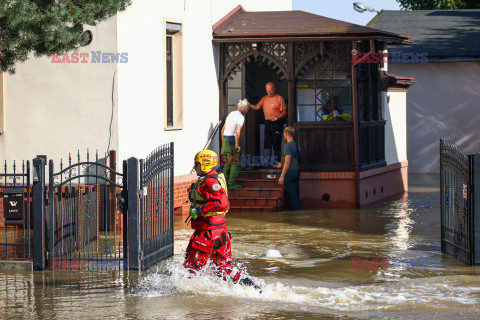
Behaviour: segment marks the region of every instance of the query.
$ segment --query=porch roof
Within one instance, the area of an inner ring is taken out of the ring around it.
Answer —
[[[308,41],[331,40],[352,40],[374,39],[383,40],[393,44],[410,44],[409,37],[358,25],[325,17],[302,11],[280,11],[246,12],[240,4],[213,26],[213,42],[234,42],[277,41]]]

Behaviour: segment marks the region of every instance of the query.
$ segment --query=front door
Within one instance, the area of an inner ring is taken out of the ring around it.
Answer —
[[[287,81],[280,79],[281,75],[276,73],[273,69],[273,64],[269,64],[267,60],[260,57],[256,60],[252,58],[244,63],[240,63],[234,68],[226,82],[227,99],[226,112],[227,116],[231,112],[237,109],[237,104],[241,99],[246,98],[253,104],[257,104],[266,93],[265,86],[267,82],[273,82],[277,89],[277,93],[283,97],[288,105],[287,96]],[[264,118],[263,109],[256,111],[250,110],[246,116],[245,123],[242,129],[241,136],[240,145],[242,149],[242,153],[254,155],[263,155],[263,147],[264,135],[263,131],[264,125]]]
[[[265,84],[272,81],[277,89],[277,93],[283,97],[288,105],[287,96],[287,80],[281,80],[281,75],[277,73],[272,69],[273,65],[266,59],[262,59],[261,56],[256,60],[252,59],[248,62],[245,63],[245,95],[252,104],[256,104],[266,95]],[[263,155],[264,137],[264,114],[262,109],[258,110],[259,111],[250,110],[247,116],[246,131],[247,129],[247,151],[253,155]]]

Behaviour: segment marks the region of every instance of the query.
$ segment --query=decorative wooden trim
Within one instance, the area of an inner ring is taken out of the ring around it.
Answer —
[[[309,42],[306,43],[295,43],[295,80],[299,77],[300,72],[304,69],[306,65],[314,59],[318,61],[318,56],[325,57],[323,56],[327,55],[340,62],[344,65],[344,71],[350,74],[350,62],[343,59],[341,55],[337,54],[336,50],[345,50],[344,54],[347,59],[351,58],[351,47],[346,48],[338,47],[349,43],[350,42],[317,42],[313,43]]]
[[[252,44],[242,43],[230,43],[223,45],[224,49],[222,54],[223,60],[222,67],[223,65],[223,77],[227,78],[232,70],[240,63],[244,60],[251,59],[252,55],[256,59],[260,57],[263,59],[268,59],[270,65],[270,62],[274,64],[273,69],[279,69],[278,73],[283,73],[282,79],[289,79],[289,74],[287,65],[288,63],[288,44],[283,42],[275,44],[270,43],[266,44],[258,43],[255,48]]]

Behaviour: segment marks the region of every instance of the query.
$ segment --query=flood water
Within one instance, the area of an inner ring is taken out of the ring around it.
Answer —
[[[410,175],[409,193],[362,210],[322,210],[268,214],[230,214],[227,221],[232,237],[232,247],[235,263],[259,283],[263,288],[262,294],[250,287],[246,288],[222,281],[206,269],[200,277],[187,279],[182,267],[183,255],[192,231],[184,226],[183,219],[177,218],[175,228],[175,256],[144,272],[121,272],[50,271],[29,273],[0,273],[0,319],[270,319],[480,319],[480,268],[467,266],[453,258],[440,252],[440,212],[438,175]]]

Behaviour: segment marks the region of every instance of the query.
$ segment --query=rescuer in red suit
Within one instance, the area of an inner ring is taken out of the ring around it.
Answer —
[[[197,153],[195,157],[195,170],[199,178],[189,189],[189,199],[191,203],[190,213],[191,219],[191,226],[195,231],[190,240],[186,252],[184,267],[189,269],[193,273],[203,268],[209,260],[212,260],[214,265],[214,271],[225,280],[231,278],[235,283],[238,282],[243,285],[249,285],[257,287],[250,278],[245,277],[241,279],[241,271],[231,265],[232,256],[231,251],[231,237],[226,226],[226,214],[230,208],[230,204],[228,198],[226,181],[222,173],[217,173],[214,168],[218,165],[218,157],[216,153],[210,150],[205,150]]]

